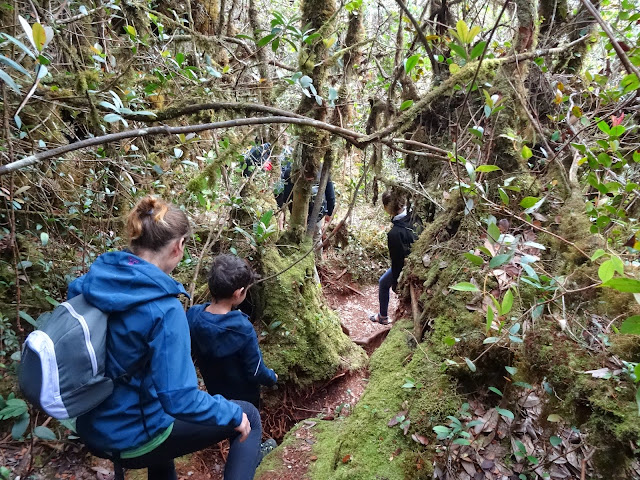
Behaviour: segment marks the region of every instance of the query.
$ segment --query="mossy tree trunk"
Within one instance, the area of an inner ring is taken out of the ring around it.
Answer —
[[[308,206],[310,195],[310,183],[315,179],[322,160],[329,145],[329,137],[327,133],[310,127],[301,127],[299,131],[299,137],[304,140],[299,146],[296,156],[297,164],[293,174],[295,181],[290,228],[295,237],[301,238],[301,233],[305,231],[308,213]],[[308,25],[321,35],[310,45],[303,42],[299,58],[299,67],[301,72],[313,80],[313,85],[318,94],[326,99],[325,95],[328,67],[328,49],[326,41],[329,34],[333,34],[332,27],[334,16],[336,10],[334,0],[302,0],[302,25]],[[297,111],[319,121],[325,121],[327,116],[327,103],[323,98],[320,105],[313,96],[303,96]]]

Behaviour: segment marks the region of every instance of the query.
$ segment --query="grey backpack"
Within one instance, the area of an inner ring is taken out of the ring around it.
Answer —
[[[54,418],[65,419],[79,416],[91,410],[107,398],[113,392],[113,380],[105,376],[107,314],[87,302],[83,295],[79,295],[59,305],[51,312],[47,312],[38,318],[39,329],[29,334],[23,346],[19,377],[19,386],[27,400]]]

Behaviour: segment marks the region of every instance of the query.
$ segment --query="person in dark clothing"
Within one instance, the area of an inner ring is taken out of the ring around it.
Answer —
[[[252,479],[260,459],[261,424],[259,412],[251,403],[240,401],[231,402],[219,395],[211,395],[199,389],[195,369],[191,359],[189,328],[179,296],[186,295],[183,285],[171,278],[170,274],[183,257],[185,241],[190,236],[189,218],[178,208],[151,195],[140,200],[129,215],[127,221],[130,250],[106,252],[98,257],[87,274],[69,284],[68,298],[83,294],[86,300],[109,315],[105,375],[116,380],[148,354],[151,360],[128,381],[114,381],[113,393],[102,403],[77,419],[76,428],[79,436],[94,455],[112,459],[124,468],[148,468],[148,480],[177,480],[174,458],[212,446],[224,439],[232,441],[223,477],[228,480]]]
[[[196,362],[199,367],[208,392],[212,394],[218,394],[230,399],[247,401],[259,408],[260,394],[260,385],[273,386],[277,381],[277,374],[264,364],[255,331],[247,315],[238,310],[232,310],[245,300],[248,288],[257,278],[247,263],[234,255],[225,254],[216,257],[210,272],[208,281],[212,302],[194,306],[188,310],[187,314]]]
[[[271,170],[271,144],[267,142],[265,143],[261,143],[260,138],[256,137],[255,144],[245,156],[245,166],[243,170],[243,176],[248,177],[257,168],[263,168],[267,170]]]
[[[412,217],[407,211],[404,199],[393,195],[388,191],[383,193],[382,198],[383,207],[391,217],[393,225],[387,236],[389,253],[391,260],[391,267],[381,277],[379,281],[379,313],[371,314],[369,320],[385,325],[389,323],[388,312],[389,297],[391,287],[395,290],[399,276],[404,266],[405,259],[409,254],[412,243],[416,240],[417,236],[413,228]]]
[[[330,176],[325,190],[322,206],[317,219],[311,219],[312,210],[320,184],[319,172],[311,187],[311,195],[307,223],[313,222],[317,224],[314,236],[314,244],[317,236],[321,233],[324,222],[329,220],[335,209],[336,198],[334,185]],[[276,201],[279,208],[281,208],[288,202],[290,212],[292,208],[291,198],[294,186],[294,181],[292,177],[292,161],[282,164],[281,180],[284,185],[282,190],[276,197]]]

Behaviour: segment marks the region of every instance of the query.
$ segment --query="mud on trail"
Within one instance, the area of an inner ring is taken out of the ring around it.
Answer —
[[[332,379],[301,392],[291,388],[282,392],[282,399],[276,408],[261,411],[265,435],[280,440],[296,423],[303,422],[295,435],[296,439],[293,445],[278,449],[270,455],[280,455],[287,471],[277,473],[277,480],[300,480],[305,474],[310,463],[316,460],[311,454],[312,446],[315,442],[314,429],[315,422],[308,419],[320,417],[327,421],[342,416],[348,416],[367,386],[369,371],[363,370],[355,373],[338,372]],[[329,306],[338,313],[344,332],[356,343],[362,346],[369,355],[382,343],[392,324],[385,326],[369,321],[368,316],[378,310],[378,285],[359,285],[352,281],[349,274],[321,269],[320,273],[323,292]],[[63,448],[38,441],[39,457],[50,459],[43,468],[36,470],[30,478],[47,479],[55,478],[73,480],[109,480],[113,478],[113,467],[110,462],[90,455],[81,445],[72,443]],[[228,452],[228,441],[185,457],[176,459],[176,468],[179,480],[222,480],[224,465]],[[26,446],[0,450],[0,464],[11,466],[17,471],[24,470],[25,465],[20,465],[26,453]],[[146,480],[146,469],[126,471],[127,480]],[[392,293],[389,309],[392,321],[398,305],[397,296]],[[276,480],[275,474],[264,474],[259,480]]]

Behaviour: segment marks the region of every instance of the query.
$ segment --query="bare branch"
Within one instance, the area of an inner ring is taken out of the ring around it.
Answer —
[[[116,133],[90,138],[84,140],[41,152],[10,163],[6,165],[0,166],[0,176],[51,158],[57,157],[66,153],[98,145],[115,142],[130,138],[143,137],[155,135],[166,135],[191,133],[224,128],[230,128],[251,125],[256,125],[276,123],[286,123],[309,126],[328,131],[343,138],[354,146],[359,146],[358,141],[363,135],[357,132],[342,128],[323,122],[307,118],[297,118],[282,116],[251,118],[239,119],[203,124],[172,127],[164,125],[147,128],[128,130]]]

